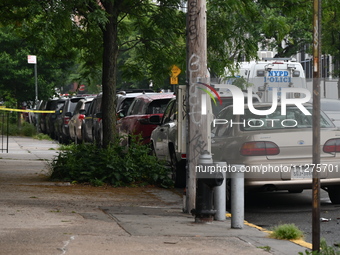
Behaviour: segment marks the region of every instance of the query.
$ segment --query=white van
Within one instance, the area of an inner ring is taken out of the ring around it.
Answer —
[[[254,93],[255,93],[260,97],[262,102],[272,102],[272,94],[273,88],[277,88],[278,98],[280,99],[282,88],[307,88],[305,74],[301,64],[289,58],[265,58],[261,61],[241,62],[239,70],[234,76],[233,78],[226,78],[223,83],[230,84],[234,84],[239,79],[243,79],[247,87],[252,87]],[[302,95],[298,93],[290,93],[287,98],[298,98]]]

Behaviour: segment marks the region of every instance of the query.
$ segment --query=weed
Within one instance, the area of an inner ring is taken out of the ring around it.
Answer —
[[[290,240],[299,239],[303,237],[303,232],[300,230],[298,228],[295,224],[284,224],[275,227],[270,235],[270,237],[277,239],[283,239]]]
[[[53,140],[49,135],[41,133],[39,133],[33,136],[34,139],[43,140],[48,140],[52,141]]]
[[[256,247],[262,249],[268,252],[272,249],[271,248],[270,246],[259,246],[261,247]]]
[[[299,255],[304,255],[302,254],[311,255],[340,255],[340,250],[337,248],[330,246],[327,245],[327,243],[323,237],[320,241],[320,251],[310,251],[306,250],[305,253],[299,252]]]

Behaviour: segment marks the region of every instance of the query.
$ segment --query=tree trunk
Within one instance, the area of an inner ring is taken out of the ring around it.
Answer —
[[[107,148],[110,143],[114,142],[116,131],[116,82],[118,50],[118,22],[117,24],[118,16],[118,8],[115,8],[113,1],[102,1],[104,6],[106,10],[109,15],[109,21],[103,30],[103,61],[102,84],[103,97],[102,100],[103,134],[103,148]]]

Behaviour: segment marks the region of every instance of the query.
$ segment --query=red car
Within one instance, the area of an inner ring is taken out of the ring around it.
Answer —
[[[130,143],[130,139],[131,135],[141,135],[143,140],[142,143],[145,144],[149,144],[150,142],[151,132],[156,128],[158,123],[154,123],[150,121],[150,117],[157,115],[162,117],[165,109],[170,99],[175,97],[175,95],[171,93],[148,93],[136,97],[129,108],[125,116],[122,110],[118,112],[120,118],[117,122],[117,126],[118,132],[122,137],[122,145],[127,145]]]

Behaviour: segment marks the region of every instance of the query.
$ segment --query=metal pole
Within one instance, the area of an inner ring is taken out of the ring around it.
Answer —
[[[313,90],[313,164],[320,164],[320,70],[321,42],[321,0],[314,0],[313,23]],[[319,252],[320,248],[320,182],[319,175],[317,171],[313,171],[313,175],[312,188],[313,192],[312,205],[312,250]]]
[[[238,229],[242,229],[244,225],[244,173],[240,171],[240,169],[242,165],[232,165],[232,168],[235,169],[236,171],[233,170],[231,174],[231,228]]]
[[[222,184],[223,185],[217,186],[214,188],[214,204],[216,212],[214,219],[218,221],[225,221],[226,219],[226,182],[225,180],[226,176],[226,172],[222,170],[225,168],[226,170],[227,164],[226,162],[215,162],[215,165],[216,169],[222,169],[221,174],[222,172],[224,180]]]
[[[34,64],[35,78],[35,104],[37,107],[38,103],[38,88],[37,73],[37,63]],[[39,132],[39,127],[38,123],[36,123],[36,128],[38,134]]]

